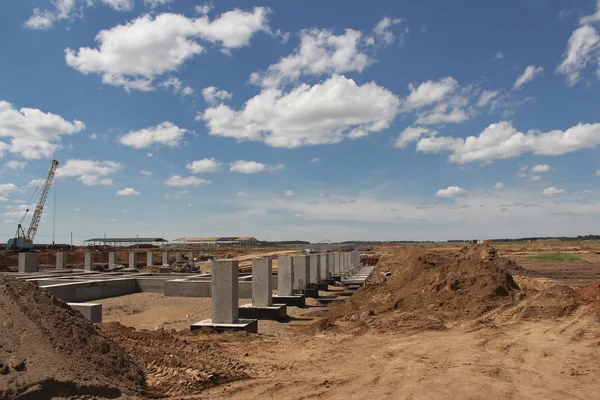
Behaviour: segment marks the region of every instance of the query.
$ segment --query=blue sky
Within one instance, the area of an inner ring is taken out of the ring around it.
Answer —
[[[60,160],[56,191],[50,198],[36,242],[50,242],[56,220],[56,242],[68,242],[72,231],[77,243],[94,236],[163,236],[171,240],[183,236],[252,236],[267,240],[425,240],[595,234],[600,220],[598,195],[600,128],[600,2],[592,0],[428,1],[347,1],[290,1],[100,0],[0,0],[0,217],[4,239],[11,237],[37,184],[53,158]]]

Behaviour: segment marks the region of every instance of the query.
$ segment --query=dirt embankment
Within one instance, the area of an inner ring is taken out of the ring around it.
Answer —
[[[8,277],[0,277],[0,398],[36,399],[63,396],[87,395],[113,398],[124,394],[131,395],[141,394],[145,387],[145,379],[143,371],[121,346],[106,337],[80,314],[36,285]]]
[[[408,247],[399,255],[384,256],[374,271],[375,276],[387,273],[389,277],[386,282],[364,286],[345,302],[331,305],[327,311],[315,312],[315,316],[326,317],[312,325],[313,330],[335,329],[344,327],[357,330],[372,328],[382,331],[402,329],[445,329],[448,322],[480,318],[493,310],[512,309],[516,318],[528,319],[537,318],[560,317],[574,310],[580,303],[579,296],[570,288],[563,286],[555,286],[541,290],[523,291],[508,271],[520,269],[513,261],[499,256],[494,248],[487,244],[469,246],[453,252],[446,251],[434,252],[424,247]]]

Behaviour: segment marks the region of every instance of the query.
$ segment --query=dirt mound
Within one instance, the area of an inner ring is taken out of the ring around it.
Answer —
[[[571,313],[581,305],[581,297],[571,288],[565,285],[553,285],[549,287],[541,290],[526,290],[526,296],[523,300],[513,311],[517,319],[529,320],[536,319],[546,319],[563,317]]]
[[[591,303],[595,303],[600,305],[600,281],[598,281],[586,286],[576,288],[575,291],[586,301]]]
[[[159,330],[152,331],[144,330],[135,330],[116,323],[101,324],[102,331],[108,336],[123,346],[127,352],[141,364],[146,372],[148,388],[155,396],[176,396],[193,394],[210,387],[247,378],[247,366],[242,363],[228,358],[225,350],[217,343],[206,337],[188,332],[182,332]]]
[[[401,250],[399,255],[383,257],[374,271],[374,275],[389,275],[386,282],[366,286],[360,289],[349,299],[340,304],[334,304],[321,316],[329,316],[343,321],[354,320],[370,326],[377,326],[386,330],[386,323],[393,325],[404,324],[442,329],[442,321],[478,317],[489,311],[502,306],[514,304],[521,295],[519,288],[507,270],[515,267],[512,261],[499,257],[493,247],[484,244],[465,247],[457,251],[432,252],[424,247],[412,247]],[[382,319],[387,321],[382,325]]]
[[[138,394],[144,389],[145,381],[143,372],[133,359],[125,353],[122,347],[107,338],[81,315],[37,285],[0,275],[0,398],[34,399],[61,396],[87,395],[114,398],[124,394]]]

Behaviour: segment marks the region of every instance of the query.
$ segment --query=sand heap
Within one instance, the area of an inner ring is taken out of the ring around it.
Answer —
[[[80,314],[36,285],[5,276],[0,276],[0,398],[49,398],[55,396],[87,395],[114,398],[124,394],[140,394],[146,385],[143,372],[133,359],[125,353],[122,347],[106,337]]]
[[[387,256],[380,261],[374,272],[375,276],[385,273],[391,274],[386,282],[363,287],[348,300],[340,304],[333,304],[323,316],[328,316],[329,321],[321,321],[320,326],[325,327],[333,321],[354,320],[359,319],[363,321],[376,322],[378,316],[394,314],[393,320],[386,323],[394,325],[400,320],[419,320],[418,326],[423,325],[423,321],[429,321],[432,328],[443,327],[440,321],[467,318],[475,318],[497,307],[512,304],[520,297],[520,290],[507,269],[515,267],[512,261],[499,257],[493,247],[484,244],[466,247],[456,252],[433,252],[423,247],[407,247],[399,256]]]

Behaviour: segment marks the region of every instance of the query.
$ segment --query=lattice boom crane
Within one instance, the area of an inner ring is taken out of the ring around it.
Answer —
[[[22,223],[26,216],[29,209],[27,209],[25,214],[22,219],[17,228],[17,232],[14,238],[10,239],[7,244],[9,249],[28,250],[33,248],[33,241],[37,232],[45,205],[59,162],[53,159],[42,187],[41,194],[29,227],[26,233],[25,232]]]

